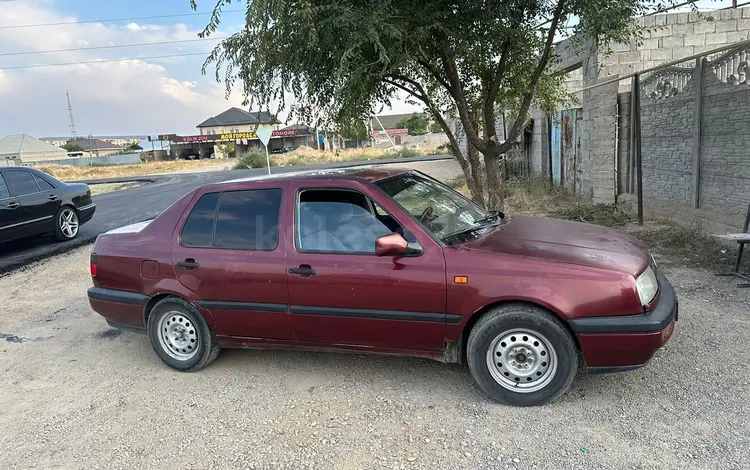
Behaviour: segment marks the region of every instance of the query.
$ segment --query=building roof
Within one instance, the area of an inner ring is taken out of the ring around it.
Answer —
[[[19,155],[35,153],[65,153],[65,150],[26,134],[9,135],[0,140],[0,155]]]
[[[113,144],[109,142],[99,139],[75,139],[68,142],[77,145],[81,147],[86,151],[97,150],[121,150],[125,148],[119,145]]]
[[[199,124],[196,127],[200,128],[207,127],[256,124],[272,124],[274,121],[273,117],[267,112],[262,111],[256,112],[250,112],[236,107],[232,107],[218,115],[210,118]]]

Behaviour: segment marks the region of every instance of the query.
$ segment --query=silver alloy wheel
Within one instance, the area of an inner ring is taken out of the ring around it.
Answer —
[[[172,311],[164,314],[161,318],[158,326],[160,344],[162,348],[169,356],[180,361],[185,361],[189,360],[195,356],[199,347],[199,339],[197,327],[190,319],[181,313],[176,311]]]
[[[67,208],[60,213],[59,221],[58,221],[61,231],[66,238],[72,238],[76,236],[78,232],[79,228],[79,221],[76,213],[73,209]]]
[[[489,371],[494,380],[506,389],[519,393],[532,393],[545,387],[555,376],[557,369],[557,354],[548,339],[539,333],[525,329],[514,329],[500,334],[491,342],[486,355],[486,360]]]

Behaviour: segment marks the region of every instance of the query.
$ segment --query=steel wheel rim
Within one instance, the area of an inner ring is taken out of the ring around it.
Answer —
[[[59,222],[60,229],[64,236],[68,238],[73,238],[78,232],[79,227],[79,223],[78,218],[75,212],[71,209],[66,209],[61,212]]]
[[[496,382],[506,389],[519,393],[532,393],[542,389],[550,383],[556,374],[558,364],[556,351],[545,336],[535,331],[524,329],[513,329],[500,334],[491,342],[486,355],[487,366],[491,375]]]
[[[186,361],[191,359],[197,354],[199,347],[199,337],[197,327],[188,317],[181,313],[176,311],[172,311],[162,316],[158,325],[158,335],[160,344],[163,350],[171,357],[180,361]]]

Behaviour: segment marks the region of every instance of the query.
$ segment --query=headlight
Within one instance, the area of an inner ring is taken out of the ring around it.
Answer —
[[[639,297],[641,302],[644,306],[650,303],[656,295],[658,291],[658,283],[656,275],[653,269],[649,266],[640,277],[637,278],[637,285],[636,285]]]

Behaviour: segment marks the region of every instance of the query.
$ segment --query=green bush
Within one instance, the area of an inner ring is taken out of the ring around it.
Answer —
[[[265,150],[261,149],[252,149],[239,155],[235,164],[234,169],[240,169],[263,168],[267,166]],[[272,167],[277,165],[272,157],[270,163]]]
[[[422,155],[420,151],[418,149],[412,148],[407,148],[405,147],[400,150],[398,156],[403,158],[418,157]]]

